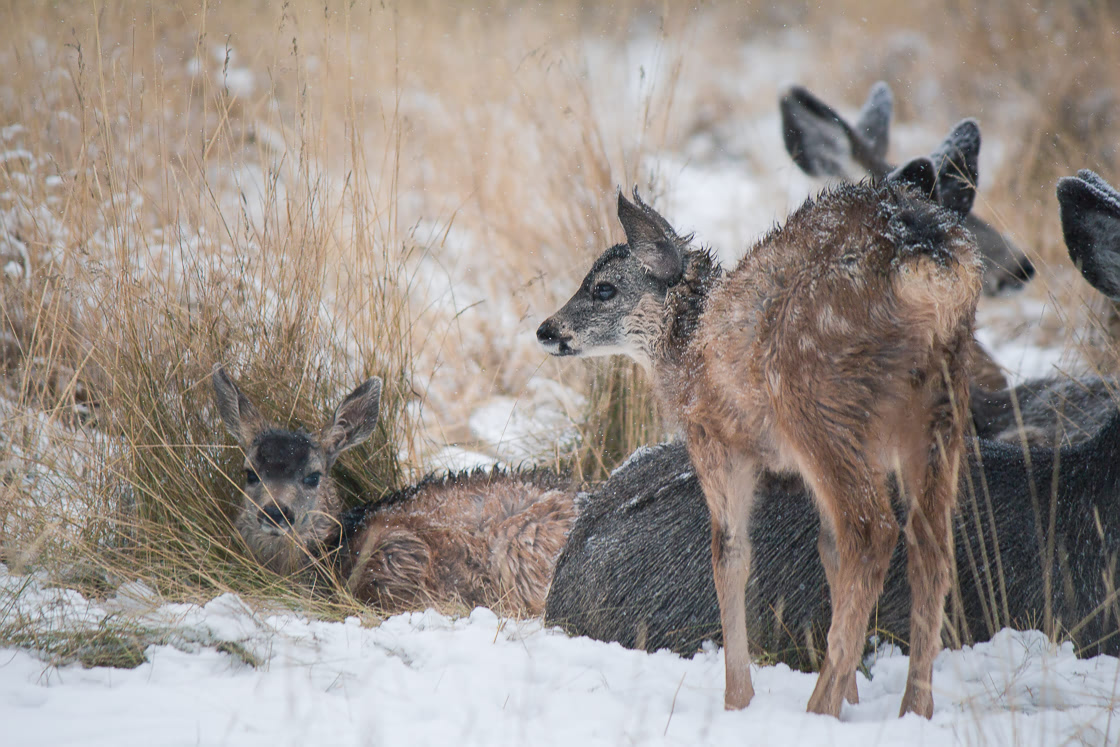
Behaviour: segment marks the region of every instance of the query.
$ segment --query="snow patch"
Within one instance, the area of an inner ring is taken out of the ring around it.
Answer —
[[[1031,744],[1087,743],[1114,744],[1120,737],[1120,720],[1112,718],[1120,664],[1114,656],[1077,660],[1069,646],[1053,646],[1041,633],[1002,631],[989,643],[941,654],[934,664],[935,711],[932,719],[896,718],[909,659],[885,646],[869,662],[870,679],[859,673],[860,705],[845,705],[839,721],[803,712],[817,677],[781,665],[754,667],[755,701],[742,712],[723,711],[723,656],[711,646],[690,660],[667,652],[648,654],[544,629],[538,620],[512,621],[481,608],[458,620],[428,611],[393,616],[377,627],[361,627],[356,618],[335,623],[310,620],[293,613],[264,614],[227,593],[204,605],[165,605],[136,620],[153,626],[178,620],[180,636],[196,645],[151,645],[143,664],[132,670],[46,666],[30,652],[11,648],[0,653],[0,715],[7,745],[78,743],[86,745],[211,744],[265,745],[402,743],[407,744],[642,744],[677,745],[739,743],[746,733],[754,744],[992,744],[1029,734]],[[0,623],[12,620],[8,596],[19,593],[14,607],[47,609],[61,619],[102,620],[106,611],[72,591],[46,588],[41,580],[13,577],[0,565]],[[226,653],[221,641],[238,641],[262,660],[255,668]]]

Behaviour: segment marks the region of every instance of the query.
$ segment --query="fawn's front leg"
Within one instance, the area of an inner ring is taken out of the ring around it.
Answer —
[[[746,621],[745,592],[750,570],[751,552],[749,520],[757,476],[756,461],[731,452],[724,446],[708,439],[690,439],[689,450],[711,514],[713,572],[720,610],[725,659],[725,708],[729,710],[741,709],[750,703],[754,693],[750,672],[750,659]]]

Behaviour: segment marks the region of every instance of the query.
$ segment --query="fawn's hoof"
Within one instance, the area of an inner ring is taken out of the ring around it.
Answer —
[[[844,696],[844,690],[835,679],[823,674],[819,679],[813,693],[808,702],[807,712],[823,715],[830,715],[834,717],[839,717],[841,707]]]
[[[746,707],[752,699],[754,694],[753,687],[749,685],[745,688],[728,689],[725,693],[725,710],[731,711],[736,710],[740,710]]]
[[[932,718],[933,708],[933,701],[932,694],[927,688],[908,688],[904,694],[899,714],[900,717],[908,713],[913,713],[928,719]]]
[[[855,672],[851,672],[845,679],[846,683],[843,689],[844,693],[844,699],[849,703],[855,705],[859,703],[859,699]]]

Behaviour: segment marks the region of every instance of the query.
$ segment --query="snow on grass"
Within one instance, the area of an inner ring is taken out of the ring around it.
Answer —
[[[72,591],[46,588],[35,579],[13,577],[0,565],[0,589],[24,591],[14,602],[0,594],[1,625],[21,614],[34,614],[57,629],[91,627],[124,610],[146,629],[169,631],[145,650],[146,662],[133,669],[83,668],[77,663],[54,667],[22,649],[0,652],[0,719],[5,725],[5,744],[215,745],[360,744],[654,744],[685,745],[717,743],[862,745],[909,744],[1114,744],[1120,737],[1120,719],[1114,719],[1120,663],[1113,656],[1078,660],[1069,646],[1054,647],[1040,633],[1003,631],[990,643],[940,654],[934,670],[936,709],[932,721],[897,716],[908,660],[886,646],[869,661],[870,680],[859,674],[861,704],[845,706],[840,720],[803,713],[816,677],[779,666],[755,667],[756,700],[741,713],[722,710],[723,652],[708,650],[689,660],[666,652],[647,654],[543,629],[539,621],[506,621],[481,608],[458,620],[427,611],[394,616],[375,627],[363,627],[355,617],[339,623],[309,620],[293,613],[255,612],[233,594],[223,594],[203,606],[176,604],[145,606],[145,595],[135,589],[97,604]]]
[[[585,399],[578,393],[554,381],[541,378],[530,380],[521,399],[501,396],[491,398],[472,413],[469,423],[472,434],[506,462],[515,465],[546,458],[555,452],[568,450],[577,440],[579,435],[574,420],[586,405]]]

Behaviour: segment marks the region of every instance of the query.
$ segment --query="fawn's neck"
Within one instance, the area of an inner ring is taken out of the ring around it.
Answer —
[[[664,320],[663,331],[650,355],[650,368],[655,390],[663,408],[664,415],[671,420],[677,417],[688,397],[696,370],[696,362],[691,347],[692,340],[698,328],[710,292],[720,280],[722,275],[721,267],[708,250],[687,250],[684,257],[685,267],[681,280],[669,289],[663,306]]]

